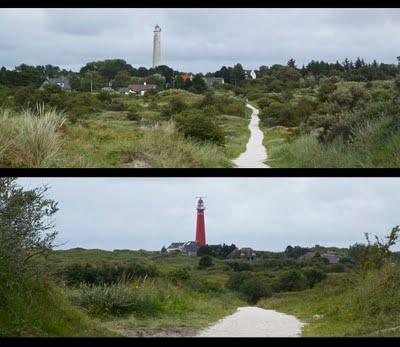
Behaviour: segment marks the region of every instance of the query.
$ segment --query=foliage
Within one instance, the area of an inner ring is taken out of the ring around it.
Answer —
[[[211,256],[209,255],[205,255],[201,257],[198,264],[199,268],[205,268],[213,266],[213,260]]]
[[[182,113],[177,115],[173,119],[177,127],[178,131],[182,132],[185,136],[190,138],[197,139],[203,141],[209,141],[218,144],[223,144],[225,140],[223,131],[212,118],[207,117],[198,111],[186,111]]]
[[[33,267],[39,271],[40,258],[48,253],[54,245],[54,241],[57,234],[53,220],[54,214],[58,211],[57,204],[54,200],[46,198],[45,195],[48,189],[46,186],[27,190],[19,186],[15,178],[0,178],[0,260],[5,261],[9,264],[15,276],[22,274],[29,269]]]

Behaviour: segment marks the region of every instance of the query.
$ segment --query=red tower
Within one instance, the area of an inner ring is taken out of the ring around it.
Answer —
[[[205,229],[204,214],[205,206],[204,208],[204,203],[201,197],[200,196],[197,205],[197,211],[196,232],[196,241],[200,246],[204,246],[206,244]]]

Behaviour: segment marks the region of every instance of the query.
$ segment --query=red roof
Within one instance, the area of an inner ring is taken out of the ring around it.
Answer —
[[[183,74],[181,77],[185,83],[187,80],[190,80],[192,76],[191,74]]]
[[[140,85],[136,84],[133,84],[129,86],[130,90],[134,92],[144,91],[156,89],[157,86],[153,84]]]

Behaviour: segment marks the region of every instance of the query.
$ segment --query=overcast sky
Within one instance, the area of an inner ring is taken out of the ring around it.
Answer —
[[[388,234],[392,227],[399,223],[400,178],[394,178],[178,178],[25,178],[19,180],[23,185],[31,188],[46,183],[51,187],[48,195],[58,201],[60,210],[56,218],[59,233],[58,243],[68,242],[61,248],[82,247],[108,249],[137,249],[158,250],[174,241],[187,241],[195,239],[196,196],[204,194],[206,207],[205,215],[207,243],[211,244],[234,243],[240,247],[249,246],[258,250],[283,251],[287,245],[312,246],[316,244],[345,247],[356,242],[364,242],[364,232],[369,232],[383,236]]]
[[[380,62],[395,63],[400,51],[400,9],[81,9],[2,9],[0,11],[0,66],[12,68],[22,63],[37,65],[51,64],[76,70],[89,61],[116,58],[122,58],[135,67],[144,66],[150,68],[152,63],[152,38],[154,26],[158,23],[162,29],[162,49],[163,63],[181,71],[202,72],[215,71],[223,65],[232,65],[240,61],[247,69],[257,68],[261,65],[283,64],[293,57],[299,65],[313,60],[342,61],[347,57],[354,60],[359,56],[368,61],[375,59]]]

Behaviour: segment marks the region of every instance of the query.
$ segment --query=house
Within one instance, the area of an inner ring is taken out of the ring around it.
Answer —
[[[186,74],[180,75],[180,76],[184,82],[189,81],[187,80],[192,81],[193,79],[193,74],[189,73],[184,73]]]
[[[329,262],[331,264],[337,264],[340,260],[340,255],[337,253],[332,251],[328,251],[325,253],[321,254],[321,257],[326,258]],[[300,259],[305,260],[310,260],[312,259],[316,256],[317,252],[307,252],[307,253],[300,257]]]
[[[316,252],[315,252],[309,251],[311,252],[308,252],[301,256],[300,259],[305,260],[309,260],[315,257],[316,256]]]
[[[167,249],[167,253],[176,252],[182,252],[185,242],[173,242]]]
[[[330,251],[329,251],[321,255],[321,257],[327,258],[330,264],[335,264],[339,263],[340,259],[340,255],[338,253]]]
[[[254,70],[244,70],[246,79],[256,79],[256,74]]]
[[[69,91],[71,90],[71,86],[68,79],[63,76],[56,78],[52,78],[46,77],[45,81],[42,84],[39,89],[42,90],[43,90],[46,85],[58,85],[61,89],[63,91]]]
[[[215,84],[224,84],[224,78],[220,77],[207,77],[203,78],[207,85],[207,87],[210,87],[214,85]]]
[[[197,254],[198,249],[200,248],[199,244],[195,241],[190,241],[186,242],[173,242],[167,249],[167,253],[181,253],[190,256],[196,256]]]
[[[255,252],[254,252],[252,248],[246,247],[247,248],[236,249],[231,252],[227,257],[227,258],[232,259],[246,259],[251,260],[256,258],[257,256]]]
[[[185,243],[184,248],[184,253],[189,256],[196,256],[197,254],[197,252],[200,247],[200,245],[195,241],[189,241]]]
[[[133,84],[128,87],[129,89],[128,94],[135,94],[138,96],[142,96],[148,91],[157,89],[157,85],[153,84],[147,84],[145,81],[143,85],[135,84]]]

